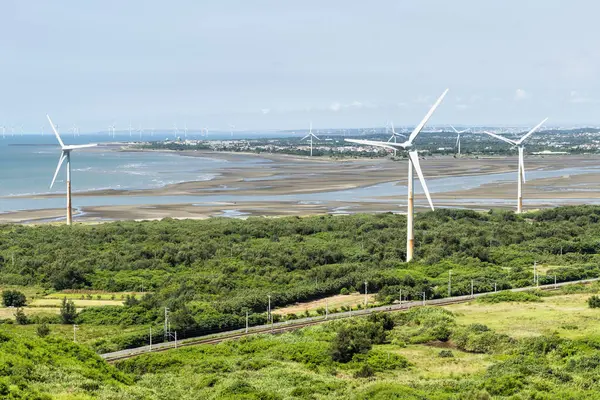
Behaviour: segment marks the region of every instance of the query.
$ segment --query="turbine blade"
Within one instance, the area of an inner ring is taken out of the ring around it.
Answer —
[[[320,140],[316,135],[312,134],[312,135],[316,140]]]
[[[52,189],[60,169],[66,157],[66,153],[63,151],[62,151],[60,156],[58,164],[54,175],[50,186],[50,189]]]
[[[504,137],[488,131],[484,131],[484,133],[489,135],[493,137],[506,142],[514,146],[515,144],[516,146],[516,142],[507,138]]]
[[[409,151],[409,156],[416,171],[420,182],[423,189],[430,205],[431,209],[434,210],[434,208],[430,194],[427,187],[426,182],[421,169],[420,165],[417,151]]]
[[[53,131],[54,131],[56,137],[57,137],[59,144],[63,147],[65,146],[59,135],[59,134],[56,129],[55,126],[52,121],[48,114],[46,115],[49,122]]]
[[[79,149],[86,148],[95,147],[98,145],[96,144],[85,144],[81,145],[73,145],[65,146],[63,147],[67,150]]]
[[[393,150],[397,150],[398,147],[403,148],[402,144],[396,143],[392,143],[376,141],[367,140],[351,139],[343,139],[347,142],[355,143],[364,145],[377,147],[381,147]]]
[[[426,115],[409,136],[408,142],[412,144],[412,143],[423,128],[433,114],[436,109],[439,105],[449,90],[450,89],[446,89],[434,104]]]
[[[542,126],[547,120],[549,118],[546,118],[533,128],[519,140],[515,143],[519,144],[523,143],[526,139]]]
[[[310,137],[310,134],[308,134],[301,139],[301,140],[305,140],[306,138]]]
[[[524,161],[524,148],[520,146],[519,148],[518,146],[519,154],[519,163],[521,171],[522,179],[523,182],[526,182],[525,174]]]
[[[454,131],[455,133],[459,133],[459,132],[454,126],[450,125],[450,126]]]

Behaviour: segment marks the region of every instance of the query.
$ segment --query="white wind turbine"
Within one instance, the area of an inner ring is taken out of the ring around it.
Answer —
[[[144,130],[141,125],[140,123],[138,130],[140,139],[141,139],[143,134]]]
[[[548,118],[546,118],[533,128],[518,140],[512,140],[494,133],[486,131],[484,133],[510,144],[518,149],[518,188],[517,209],[517,213],[522,213],[522,184],[526,181],[525,177],[524,158],[524,141],[542,126],[546,122]]]
[[[184,135],[184,136],[187,141],[187,131],[188,133],[187,123],[184,123],[184,129],[183,127]]]
[[[455,147],[457,148],[458,152],[457,152],[459,156],[461,154],[460,139],[460,135],[468,131],[468,129],[463,129],[465,130],[458,131],[454,126],[450,125],[450,126],[454,131],[457,135],[457,139]]]
[[[132,136],[132,134],[133,128],[130,120],[129,127],[129,132],[131,138]]]
[[[113,124],[109,126],[109,136],[111,133],[114,140],[115,137],[115,132],[116,128],[114,124]]]
[[[393,140],[394,143],[397,143],[397,137],[401,137],[406,138],[406,135],[401,134],[396,132],[392,121],[390,121],[391,131],[392,131],[392,135],[388,140],[388,142],[391,142]],[[396,156],[397,151],[398,150],[394,149],[394,156]]]
[[[61,153],[55,173],[50,186],[51,190],[52,188],[62,165],[65,160],[67,161],[67,178],[66,182],[67,186],[67,225],[72,225],[71,188],[71,169],[70,154],[72,150],[97,146],[97,144],[73,145],[65,145],[62,140],[55,126],[49,116],[47,114],[47,118],[52,128],[61,147]]]
[[[309,138],[310,138],[310,155],[312,158],[313,154],[313,138],[317,140],[320,140],[317,136],[312,133],[312,121],[310,124],[309,133],[301,139],[301,141],[306,139]]]
[[[233,129],[235,129],[235,125],[231,124],[229,124],[230,132],[231,137],[233,137]]]
[[[447,88],[431,108],[423,119],[414,129],[407,140],[402,143],[397,143],[377,141],[350,139],[345,139],[346,141],[361,144],[385,148],[393,150],[399,148],[407,151],[409,156],[408,165],[408,175],[407,230],[407,244],[406,259],[408,263],[413,259],[414,249],[414,234],[413,230],[414,210],[414,181],[413,168],[417,173],[419,180],[427,198],[431,209],[435,210],[419,163],[418,151],[413,150],[414,141],[448,92]]]

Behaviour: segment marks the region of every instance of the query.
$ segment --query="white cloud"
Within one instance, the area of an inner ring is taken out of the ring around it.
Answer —
[[[514,100],[516,101],[520,101],[525,100],[531,97],[531,96],[529,93],[522,89],[518,89],[515,91]]]
[[[355,101],[353,102],[349,105],[350,107],[361,108],[363,107],[363,103],[362,103],[358,101]]]
[[[270,113],[271,110],[268,108],[265,108],[261,109],[261,112],[265,115],[269,113]]]
[[[333,102],[329,107],[330,110],[336,112],[340,110],[342,106],[339,102]]]

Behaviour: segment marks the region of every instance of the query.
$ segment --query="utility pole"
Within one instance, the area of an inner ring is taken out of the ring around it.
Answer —
[[[448,287],[448,297],[451,297],[451,282],[452,274],[452,270],[449,270]]]
[[[497,292],[497,285],[498,284],[494,283],[494,292]]]
[[[534,271],[534,286],[537,286],[538,285],[537,280],[537,263],[538,262],[534,261],[534,267],[533,265]]]
[[[245,333],[248,333],[249,324],[248,311],[246,311],[246,321],[245,319],[246,324]]]
[[[400,301],[400,308],[402,308],[402,290],[400,289],[399,297]]]
[[[177,348],[177,331],[175,331],[174,334],[175,344],[175,348]]]
[[[471,283],[471,298],[474,298],[474,281],[472,278]]]
[[[365,309],[367,308],[368,302],[368,284],[366,280],[365,281],[364,283],[365,287],[365,296],[364,301]]]
[[[164,318],[164,335],[165,341],[169,341],[170,337],[169,326],[168,315],[169,317],[169,309],[166,307],[165,306],[164,313],[165,313]]]
[[[73,342],[76,343],[76,331],[79,329],[77,324],[73,324]]]
[[[268,324],[271,320],[272,322],[271,309],[271,295],[268,295],[268,301],[267,318],[267,322]]]
[[[150,327],[149,330],[149,350],[151,353],[152,349],[152,327]]]

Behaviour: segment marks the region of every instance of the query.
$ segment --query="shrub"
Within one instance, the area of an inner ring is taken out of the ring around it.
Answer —
[[[21,325],[25,325],[29,323],[29,320],[27,316],[24,312],[22,308],[18,307],[20,308],[17,308],[15,313],[14,314],[17,324]]]
[[[2,292],[2,302],[5,307],[22,307],[26,305],[26,297],[23,293],[16,290],[6,290]]]
[[[63,324],[74,324],[77,313],[74,302],[72,300],[68,300],[64,296],[63,298],[60,310],[61,319]]]
[[[442,358],[453,358],[454,356],[451,350],[448,350],[444,349],[446,350],[441,350],[438,354],[439,357]]]
[[[345,287],[343,287],[340,291],[340,295],[348,295],[350,294],[349,290]]]
[[[371,349],[372,345],[371,339],[363,329],[356,329],[356,327],[342,326],[338,331],[331,345],[330,353],[333,360],[344,363],[349,362],[355,354],[366,353]]]
[[[372,367],[369,364],[365,363],[366,364],[362,364],[360,368],[354,373],[354,377],[357,378],[366,378],[371,377],[374,375],[374,371]]]
[[[50,329],[46,322],[42,322],[44,323],[39,324],[36,329],[36,334],[37,332],[38,337],[43,338],[49,335],[50,333]]]
[[[588,306],[591,308],[600,308],[600,297],[596,295],[592,295],[588,300]]]
[[[540,293],[532,291],[522,292],[504,291],[491,294],[479,298],[478,301],[484,303],[516,302],[541,302]]]

